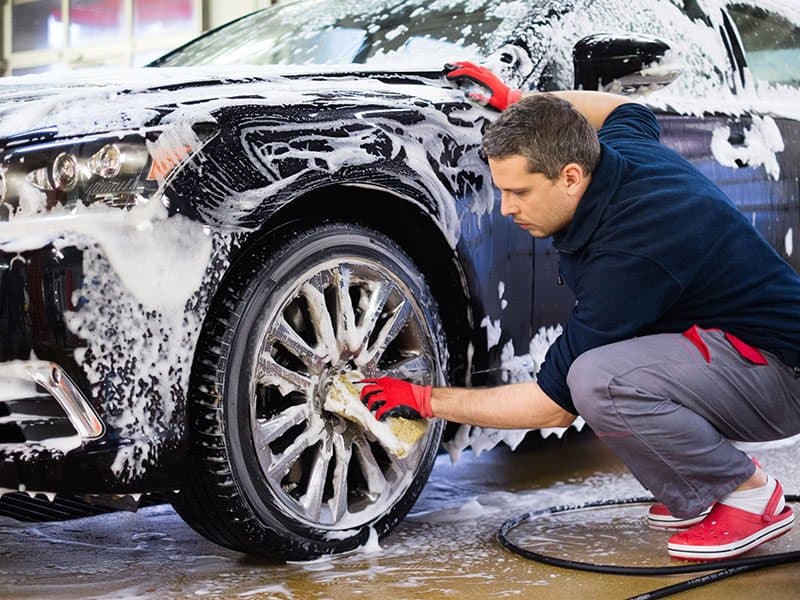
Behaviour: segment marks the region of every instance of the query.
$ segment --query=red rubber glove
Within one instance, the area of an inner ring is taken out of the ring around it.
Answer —
[[[464,87],[464,80],[478,84],[482,91],[476,91],[467,89],[467,94],[470,99],[481,104],[490,106],[499,111],[503,111],[511,105],[519,101],[523,95],[521,90],[511,88],[504,83],[490,70],[470,62],[457,62],[453,64],[445,65],[445,75],[448,80],[455,81],[459,86]]]
[[[360,382],[366,384],[361,391],[361,401],[374,413],[376,419],[381,420],[387,417],[402,417],[412,419],[429,418],[434,416],[431,407],[431,386],[420,386],[401,380],[389,377],[381,377],[376,379],[365,379]]]

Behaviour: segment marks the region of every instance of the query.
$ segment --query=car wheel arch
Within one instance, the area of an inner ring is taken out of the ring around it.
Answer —
[[[363,225],[386,234],[410,255],[425,275],[432,293],[438,304],[446,334],[450,359],[449,382],[461,385],[467,380],[467,349],[474,325],[467,276],[457,254],[458,250],[452,248],[443,229],[431,211],[431,203],[418,200],[391,188],[356,184],[338,184],[314,189],[298,195],[284,205],[251,234],[231,258],[231,270],[257,247],[269,243],[272,238],[293,229],[310,227],[321,223],[340,221]]]

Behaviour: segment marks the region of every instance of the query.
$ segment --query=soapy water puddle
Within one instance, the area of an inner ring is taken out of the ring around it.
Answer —
[[[558,559],[613,566],[664,567],[681,565],[686,563],[669,559],[664,550],[666,539],[677,530],[661,530],[649,528],[646,523],[647,503],[631,505],[585,508],[554,514],[536,516],[514,528],[508,535],[509,540],[522,549]],[[779,552],[789,552],[800,548],[800,533],[793,531],[749,554],[755,556]]]
[[[603,499],[648,495],[602,445],[585,433],[575,438],[511,452],[501,447],[477,457],[469,451],[454,465],[445,454],[438,457],[431,479],[413,510],[391,535],[348,554],[301,563],[279,564],[247,556],[219,547],[193,532],[168,505],[60,523],[22,523],[0,517],[0,598],[256,598],[260,599],[353,598],[563,598],[575,593],[591,598],[622,598],[687,579],[689,575],[662,577],[623,577],[570,571],[528,561],[504,550],[494,538],[503,521],[520,514],[562,504],[578,504]],[[649,529],[645,524],[646,504],[590,509],[544,516],[521,525],[509,535],[520,546],[559,557],[588,562],[645,566],[671,565],[664,548],[669,534]],[[733,577],[693,593],[702,598],[794,597],[800,578],[795,564]],[[800,489],[800,476],[793,457],[797,446],[757,455],[766,468],[778,472],[789,494]],[[779,552],[800,549],[800,533],[794,531],[769,545],[763,552]]]

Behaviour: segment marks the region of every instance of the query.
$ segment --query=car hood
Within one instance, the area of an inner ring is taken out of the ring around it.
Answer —
[[[311,67],[283,66],[231,68],[195,67],[117,69],[96,69],[0,78],[0,138],[23,136],[36,131],[49,130],[53,136],[62,137],[155,125],[182,107],[203,105],[206,113],[225,103],[242,102],[245,97],[253,102],[280,104],[309,101],[321,95],[331,98],[358,95],[393,95],[424,98],[433,102],[463,99],[463,95],[443,82],[438,72],[367,67],[360,65],[322,66]]]

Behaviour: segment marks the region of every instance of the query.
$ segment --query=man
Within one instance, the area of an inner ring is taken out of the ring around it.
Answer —
[[[536,237],[553,236],[561,275],[578,299],[562,334],[551,347],[535,382],[480,389],[425,387],[390,378],[367,380],[361,398],[379,419],[391,415],[438,417],[456,422],[496,428],[568,427],[579,413],[659,501],[650,508],[647,521],[655,527],[684,529],[669,537],[668,554],[681,559],[706,560],[736,556],[788,531],[794,522],[793,510],[784,504],[783,488],[730,440],[760,441],[784,438],[800,432],[800,279],[718,189],[687,161],[659,142],[659,127],[651,111],[620,96],[598,92],[570,91],[520,97],[490,72],[470,63],[458,63],[447,76],[458,82],[478,82],[488,95],[474,98],[504,112],[487,130],[483,142],[494,182],[502,193],[501,212]]]

